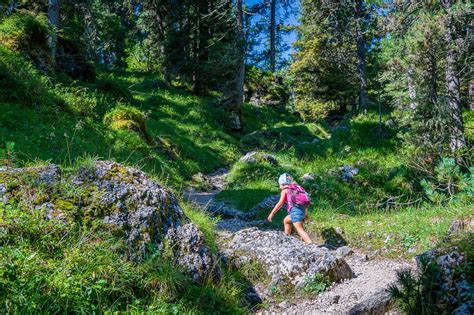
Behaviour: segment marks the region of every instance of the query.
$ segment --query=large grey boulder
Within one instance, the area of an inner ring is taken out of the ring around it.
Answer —
[[[232,265],[239,266],[242,262],[255,261],[259,263],[272,279],[270,286],[275,285],[285,285],[297,287],[304,287],[308,280],[312,278],[318,273],[328,277],[331,281],[336,282],[346,279],[350,279],[354,276],[351,269],[344,259],[338,258],[327,249],[314,244],[307,245],[295,237],[285,235],[282,231],[263,231],[256,228],[249,228],[236,233],[222,244],[222,251],[226,258]]]
[[[171,191],[152,180],[142,171],[108,161],[100,161],[72,172],[62,172],[55,164],[43,167],[0,170],[1,198],[29,206],[32,210],[43,211],[45,220],[59,220],[64,223],[76,221],[79,216],[82,221],[99,220],[116,235],[123,237],[128,249],[126,255],[131,260],[140,262],[153,247],[162,247],[164,243],[170,248],[175,262],[189,272],[195,281],[210,277],[215,279],[219,278],[220,272],[216,258],[204,244],[204,237],[185,215]]]

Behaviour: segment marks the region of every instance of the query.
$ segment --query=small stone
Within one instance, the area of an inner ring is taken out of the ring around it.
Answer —
[[[367,232],[366,235],[368,239],[371,239],[373,235],[373,233],[371,232]]]
[[[284,301],[280,303],[279,302],[278,307],[282,309],[286,309],[290,307],[291,305],[288,301]]]
[[[365,223],[370,226],[374,223],[373,222],[369,220]]]
[[[307,182],[315,180],[315,174],[313,173],[305,173],[303,176],[302,181],[303,183],[307,183]]]
[[[351,248],[348,246],[341,246],[343,247],[339,247],[336,251],[336,257],[344,257],[348,256],[353,253]]]
[[[334,295],[332,298],[331,304],[338,304],[340,299],[340,295]]]

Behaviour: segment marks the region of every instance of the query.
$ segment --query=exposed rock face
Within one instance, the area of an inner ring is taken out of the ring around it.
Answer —
[[[453,220],[448,231],[448,236],[452,236],[457,235],[463,232],[473,232],[474,230],[474,216],[471,216],[464,219]]]
[[[34,209],[43,211],[46,219],[54,219],[71,223],[79,213],[83,220],[100,220],[116,234],[122,236],[129,250],[127,254],[130,259],[136,261],[142,260],[149,248],[163,246],[164,239],[171,250],[177,264],[187,270],[196,281],[210,276],[215,279],[219,278],[219,267],[216,262],[216,258],[204,244],[204,237],[185,215],[170,190],[151,180],[142,172],[136,169],[123,166],[115,162],[100,161],[89,167],[82,167],[74,174],[61,174],[60,169],[53,165],[37,168],[12,169],[0,171],[0,197],[4,200],[20,201]],[[77,195],[69,196],[64,189],[65,185],[78,192]],[[42,187],[41,196],[36,195],[40,184]],[[14,185],[8,184],[16,180]]]
[[[204,277],[209,277],[213,280],[219,280],[221,275],[220,270],[217,260],[204,243],[204,237],[201,231],[192,223],[190,223],[170,229],[169,230],[165,238],[170,245],[176,262],[187,270],[192,276],[195,282],[204,280]]]
[[[468,263],[465,255],[452,248],[448,253],[441,253],[440,251],[432,250],[426,252],[421,255],[417,256],[417,261],[420,265],[422,259],[435,264],[438,270],[435,274],[433,281],[433,287],[429,290],[434,290],[441,303],[447,306],[447,308],[452,310],[452,314],[473,314],[474,310],[474,302],[472,298],[474,290],[473,283],[468,281],[468,276],[463,269]]]
[[[266,198],[254,207],[248,212],[248,217],[252,218],[256,217],[260,213],[264,212],[269,213],[273,208],[279,200],[280,196],[281,195],[273,195]]]
[[[255,164],[261,162],[267,162],[273,165],[278,165],[278,162],[276,158],[272,155],[265,153],[254,151],[253,151],[246,154],[238,160],[246,163]]]
[[[343,279],[349,279],[353,277],[353,272],[346,262],[342,259],[336,258],[328,249],[319,247],[315,244],[307,245],[294,237],[288,236],[282,232],[276,231],[262,231],[255,228],[249,228],[238,232],[223,244],[223,253],[233,265],[239,265],[241,260],[247,261],[252,260],[258,261],[272,278],[271,285],[288,285],[298,287],[304,286],[308,278],[312,278],[318,273],[326,276],[333,281],[337,282]]]

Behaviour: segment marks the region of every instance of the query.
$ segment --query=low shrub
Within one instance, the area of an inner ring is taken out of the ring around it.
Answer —
[[[44,71],[53,72],[54,68],[51,51],[48,45],[48,37],[52,30],[46,15],[42,14],[36,15],[27,11],[22,11],[2,20],[0,24],[0,42],[7,48],[13,51],[22,53],[34,63],[36,67]]]
[[[38,107],[52,105],[55,103],[55,99],[49,91],[50,83],[46,77],[41,75],[31,64],[18,54],[5,47],[0,44],[0,102],[5,103],[9,102],[22,104],[33,107]]]

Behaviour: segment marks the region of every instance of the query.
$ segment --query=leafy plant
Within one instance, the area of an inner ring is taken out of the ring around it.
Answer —
[[[303,290],[305,293],[318,294],[324,292],[331,285],[331,281],[325,276],[321,274],[317,273],[311,278],[307,278],[304,285]]]
[[[434,282],[435,280],[435,276],[438,271],[436,264],[424,258],[420,260],[421,269],[418,275],[415,275],[410,269],[399,271],[397,274],[397,280],[396,284],[391,285],[389,289],[391,295],[399,304],[403,311],[404,311],[408,314],[434,314],[441,309],[436,300],[436,291],[438,284]]]

